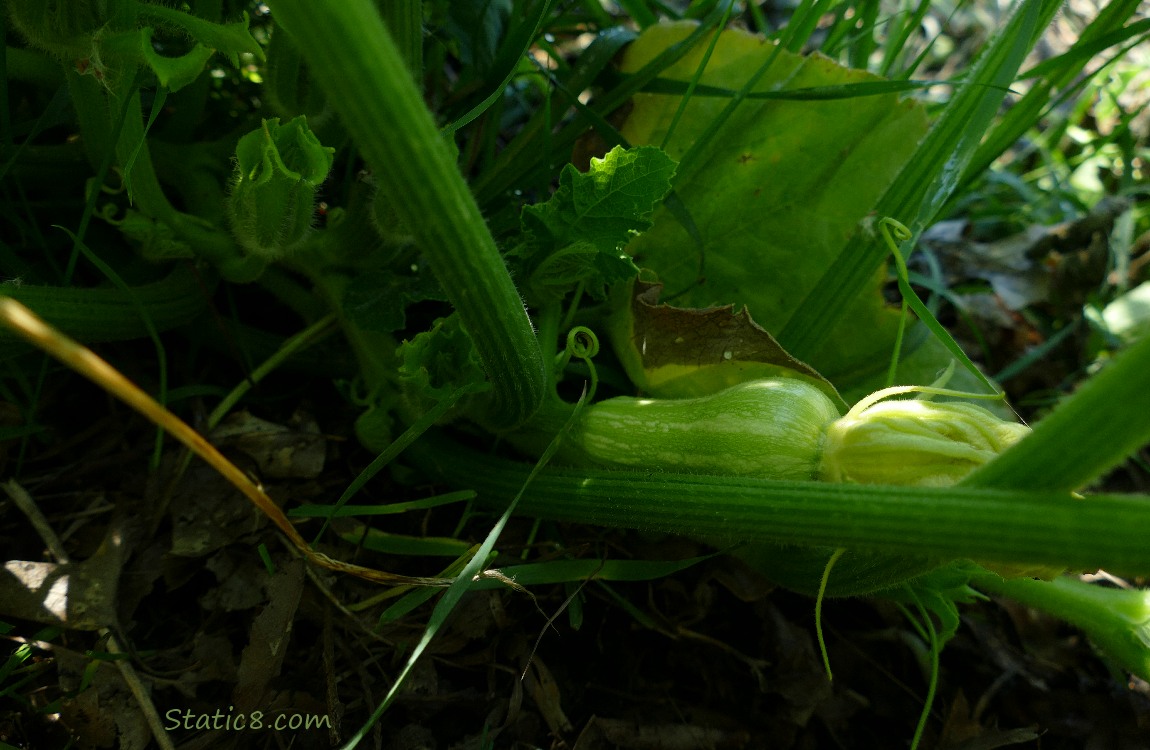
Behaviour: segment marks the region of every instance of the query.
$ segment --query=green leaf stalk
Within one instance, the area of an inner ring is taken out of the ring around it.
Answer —
[[[1112,588],[1065,576],[1049,581],[1026,578],[1003,578],[989,571],[972,576],[971,584],[987,592],[1006,597],[1023,604],[1049,613],[1081,629],[1104,653],[1118,664],[1144,680],[1150,680],[1150,590]]]
[[[543,398],[545,373],[541,351],[524,306],[447,143],[441,137],[404,60],[371,1],[355,0],[334,6],[296,0],[278,0],[270,4],[281,27],[293,36],[342,121],[363,154],[385,199],[390,199],[398,217],[411,232],[473,339],[493,389],[492,403],[480,419],[491,429],[502,430],[524,423],[538,408]]]

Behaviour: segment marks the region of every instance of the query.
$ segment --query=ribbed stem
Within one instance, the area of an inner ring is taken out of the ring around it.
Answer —
[[[379,5],[383,19],[399,52],[415,81],[421,81],[423,61],[422,57],[423,49],[422,26],[423,0],[382,0]]]
[[[370,0],[349,0],[336,4],[296,0],[274,0],[270,4],[277,22],[294,38],[320,84],[373,171],[379,188],[393,201],[395,212],[415,237],[477,347],[485,369],[494,386],[494,402],[486,420],[493,429],[509,428],[524,422],[538,407],[544,394],[544,369],[540,349],[522,302],[447,143],[442,140],[398,49]]]
[[[722,540],[791,544],[802,547],[823,546],[939,560],[968,559],[993,562],[1108,569],[1123,574],[1150,574],[1150,545],[1145,544],[1145,529],[1150,528],[1150,505],[1145,498],[1101,494],[1077,501],[1065,492],[943,488],[916,488],[779,481],[648,472],[549,468],[534,479],[518,505],[517,513],[548,519],[679,533]],[[479,454],[452,443],[427,441],[412,447],[406,455],[426,471],[454,486],[476,489],[484,503],[498,507],[516,494],[526,479],[530,465]]]

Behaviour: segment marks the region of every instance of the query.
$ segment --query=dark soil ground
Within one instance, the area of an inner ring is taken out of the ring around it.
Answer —
[[[369,603],[383,588],[303,567],[241,497],[204,467],[193,464],[159,516],[165,482],[144,470],[155,432],[93,388],[69,381],[47,395],[43,417],[56,432],[52,440],[30,446],[18,476],[72,559],[73,601],[93,611],[71,613],[72,628],[40,634],[44,612],[19,612],[9,602],[1,619],[13,625],[5,651],[36,637],[32,658],[1,682],[0,748],[155,748],[146,719],[152,712],[179,748],[331,748],[350,740],[377,707],[424,631],[429,604],[380,627],[380,614],[395,599]],[[830,600],[822,611],[834,681],[827,677],[814,638],[814,600],[779,589],[731,558],[717,557],[672,576],[651,582],[570,584],[536,588],[531,596],[506,588],[469,593],[419,663],[395,704],[368,730],[360,747],[405,750],[424,748],[901,748],[909,746],[927,691],[930,658],[925,644],[895,605],[875,600]],[[1077,631],[1009,603],[989,601],[964,607],[959,633],[942,655],[937,694],[920,747],[970,750],[1008,746],[1108,750],[1150,748],[1150,685],[1109,669]],[[495,566],[517,561],[523,549],[544,558],[557,548],[528,544],[531,537],[561,540],[569,556],[671,560],[707,552],[691,541],[575,526],[546,527],[539,536],[529,519],[518,519],[503,535]],[[292,503],[333,500],[370,458],[344,439],[324,437],[325,471],[314,477],[266,481],[271,496]],[[0,545],[9,560],[51,560],[27,517],[6,499],[0,502]],[[321,435],[347,435],[348,418],[322,384],[306,395],[267,403],[264,414],[282,422],[301,402],[319,417]],[[326,549],[333,556],[407,574],[435,575],[448,559],[383,557],[341,542]],[[460,512],[447,509],[395,517],[378,526],[399,532],[450,536]],[[379,478],[360,502],[387,502],[400,490],[392,478]],[[490,527],[491,519],[474,515],[457,536],[477,542]],[[111,658],[115,641],[139,683],[138,696]],[[9,444],[1,473],[11,477],[20,446]],[[269,575],[257,552],[263,543],[278,573]],[[305,537],[319,530],[315,522],[304,522]]]

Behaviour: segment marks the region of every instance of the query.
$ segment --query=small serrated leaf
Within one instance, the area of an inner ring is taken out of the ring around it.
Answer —
[[[646,146],[629,149],[617,147],[600,159],[593,159],[586,174],[568,164],[561,173],[559,188],[547,202],[524,207],[520,221],[527,241],[514,252],[528,263],[529,287],[538,294],[561,294],[581,282],[595,296],[603,296],[603,287],[633,277],[638,270],[621,249],[635,236],[651,226],[651,217],[670,189],[676,165],[660,148]]]
[[[601,159],[592,159],[589,171],[581,174],[573,165],[566,165],[561,174],[559,188],[549,201],[540,205],[529,206],[524,209],[525,228],[539,236],[538,229],[544,228],[557,244],[562,245],[578,239],[591,242],[602,250],[610,250],[626,244],[634,233],[650,227],[650,217],[670,188],[676,164],[658,148],[646,146],[632,149],[614,148]]]

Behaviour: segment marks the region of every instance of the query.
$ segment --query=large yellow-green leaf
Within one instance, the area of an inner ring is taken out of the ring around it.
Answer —
[[[733,303],[746,305],[754,319],[768,330],[780,331],[794,308],[816,284],[906,162],[928,127],[922,107],[893,93],[825,99],[754,98],[757,92],[804,89],[861,91],[880,79],[863,71],[846,69],[819,55],[804,57],[775,49],[773,44],[755,35],[731,30],[723,32],[696,90],[669,139],[665,138],[682,99],[682,93],[638,93],[621,133],[632,143],[662,145],[673,159],[681,160],[731,100],[715,90],[738,91],[774,55],[769,68],[726,122],[687,163],[674,188],[691,221],[664,206],[655,216],[654,226],[628,246],[639,266],[655,270],[676,306],[703,307]],[[873,283],[851,303],[843,324],[809,363],[841,387],[886,370],[900,313],[881,298],[882,269],[877,269]],[[621,72],[633,73],[692,31],[692,24],[679,23],[652,27],[627,49]],[[706,45],[700,45],[659,76],[664,81],[690,82],[697,70]],[[684,226],[693,223],[697,238]]]

